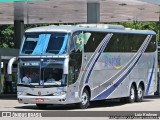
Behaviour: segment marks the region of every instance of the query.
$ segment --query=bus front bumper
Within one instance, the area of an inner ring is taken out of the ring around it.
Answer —
[[[21,103],[37,104],[67,104],[66,97],[66,95],[63,95],[59,96],[18,96],[18,102]]]

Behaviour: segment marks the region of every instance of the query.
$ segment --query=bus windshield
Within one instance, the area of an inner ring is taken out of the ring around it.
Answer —
[[[38,66],[27,66],[27,64],[23,66],[20,66],[20,71],[18,72],[20,72],[19,76],[20,74],[19,78],[20,76],[19,80],[19,83],[24,84],[31,84],[38,85],[40,76],[40,71]]]
[[[24,39],[24,44],[22,46],[21,54],[25,54],[38,55],[42,55],[47,53],[54,54],[65,54],[67,52],[67,48],[68,34],[66,33],[26,33]]]
[[[44,80],[44,85],[55,85],[62,86],[66,85],[67,81],[66,83],[66,77],[63,73],[63,64],[55,64],[47,62],[46,65],[44,62],[41,69],[41,80]]]
[[[49,62],[45,62],[39,63],[34,62],[36,63],[31,62],[27,63],[27,62],[20,65],[20,69],[19,71],[20,73],[19,84],[30,85],[37,85],[35,86],[40,85],[41,87],[41,85],[45,86],[46,85],[61,86],[65,86],[67,83],[66,79],[66,75],[63,74],[63,64],[53,64]]]

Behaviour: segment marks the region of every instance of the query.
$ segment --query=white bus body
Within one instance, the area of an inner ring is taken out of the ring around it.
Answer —
[[[118,98],[122,98],[129,102],[135,102],[133,101],[142,102],[143,97],[154,93],[157,88],[157,59],[156,36],[156,32],[149,30],[138,30],[126,29],[122,26],[110,25],[93,25],[84,24],[86,25],[70,26],[48,26],[29,29],[25,33],[24,38],[22,43],[18,60],[19,60],[19,69],[18,73],[19,77],[17,89],[18,99],[19,103],[29,103],[36,104],[39,108],[44,107],[49,104],[64,104],[79,103],[79,108],[87,108],[90,101]],[[26,73],[30,74],[31,82],[24,83],[23,78]]]

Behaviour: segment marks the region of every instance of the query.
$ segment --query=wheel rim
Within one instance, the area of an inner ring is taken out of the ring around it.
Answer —
[[[82,105],[86,105],[88,101],[88,97],[87,93],[84,92],[82,96]]]
[[[130,96],[133,101],[135,98],[135,91],[133,87],[131,90],[131,96]]]
[[[141,88],[142,87],[139,87],[138,92],[138,98],[141,98],[143,96],[143,92]]]

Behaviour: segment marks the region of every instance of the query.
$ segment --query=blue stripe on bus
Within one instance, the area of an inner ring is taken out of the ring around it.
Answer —
[[[97,57],[92,66],[89,72],[86,80],[85,83],[88,83],[89,79],[94,67],[100,56],[103,52],[110,39],[111,38],[108,38],[103,45],[100,50],[100,52]]]
[[[49,41],[51,34],[40,34],[38,40],[37,44],[32,53],[32,55],[40,55],[46,52],[46,50],[48,46]]]
[[[58,54],[59,55],[64,53],[67,45],[68,39],[68,35],[67,33],[64,37],[63,45],[62,46]]]
[[[146,96],[148,93],[150,88],[153,75],[153,73],[155,66],[155,59],[154,57],[154,61],[151,74],[149,80],[146,92]]]
[[[106,90],[95,98],[92,100],[97,100],[106,98],[119,86],[121,82],[123,82],[125,79],[133,69],[138,62],[142,55],[142,52],[141,54],[133,65],[127,72],[127,73],[120,78],[113,86]]]

